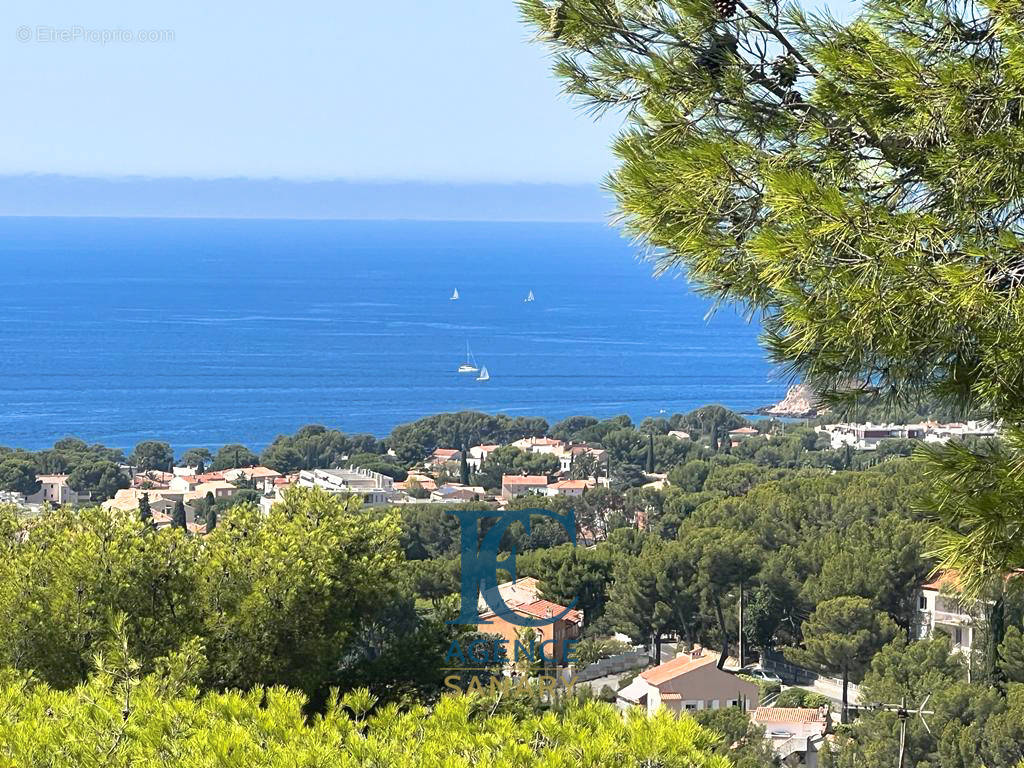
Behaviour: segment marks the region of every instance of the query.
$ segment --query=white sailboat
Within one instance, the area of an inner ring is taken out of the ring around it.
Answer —
[[[450,298],[450,301],[454,301],[459,299],[460,298],[459,293],[457,288],[453,289],[453,293]]]
[[[470,350],[468,341],[467,340],[466,353],[466,362],[460,365],[458,369],[458,373],[471,373],[479,371],[474,358]]]
[[[525,300],[524,298],[524,303],[529,302],[534,302],[535,300],[534,294],[532,290],[530,290]]]
[[[476,380],[479,381],[487,381],[490,379],[490,375],[486,367],[487,366],[483,366]]]

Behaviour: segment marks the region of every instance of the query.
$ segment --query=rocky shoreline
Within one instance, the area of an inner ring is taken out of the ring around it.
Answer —
[[[756,409],[756,413],[763,415],[792,418],[814,418],[818,416],[820,410],[811,388],[801,383],[790,387],[784,399],[775,405],[765,406]]]

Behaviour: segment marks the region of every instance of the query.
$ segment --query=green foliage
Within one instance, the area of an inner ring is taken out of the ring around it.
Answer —
[[[215,471],[254,466],[260,463],[260,457],[245,446],[240,444],[229,444],[221,447],[212,459],[207,458],[208,470]]]
[[[209,467],[213,461],[213,457],[209,449],[205,448],[192,448],[185,451],[180,457],[179,462],[181,466],[195,467],[201,465],[205,467]]]
[[[177,527],[148,531],[139,516],[98,508],[52,511],[33,521],[20,522],[8,511],[0,519],[0,579],[0,664],[28,671],[56,686],[67,687],[84,679],[91,658],[110,637],[112,616],[125,615],[132,652],[147,671],[153,669],[156,659],[181,647],[192,636],[200,637],[206,649],[205,684],[218,687],[284,684],[321,696],[345,671],[359,666],[378,646],[360,635],[377,621],[388,622],[412,637],[417,630],[415,618],[403,625],[393,618],[407,606],[397,588],[399,567],[398,522],[393,515],[361,511],[358,501],[344,501],[312,489],[295,489],[266,516],[253,505],[238,506],[203,540],[187,535]],[[431,659],[441,660],[445,645],[441,644]],[[30,525],[28,537],[10,534]]]
[[[510,445],[505,445],[492,452],[482,466],[480,471],[472,478],[475,483],[491,490],[500,490],[503,475],[541,475],[548,476],[558,471],[559,463],[558,457],[548,454],[539,454],[527,452]]]
[[[13,456],[0,460],[0,490],[12,491],[28,495],[36,493],[40,489],[40,484],[37,480],[35,466],[30,459]]]
[[[785,655],[793,663],[826,673],[841,675],[843,683],[843,717],[846,718],[846,704],[848,700],[848,682],[860,680],[873,656],[881,647],[897,636],[898,628],[889,616],[875,610],[868,599],[857,597],[836,597],[819,604],[803,626],[803,647],[785,648]]]
[[[394,428],[388,442],[400,460],[410,465],[420,461],[438,448],[460,448],[464,443],[468,448],[478,444],[503,444],[525,437],[542,436],[547,432],[548,424],[542,419],[522,417],[510,418],[504,415],[491,415],[478,412],[464,411],[465,412],[437,414]]]
[[[116,463],[104,459],[81,463],[69,474],[68,484],[79,493],[88,493],[91,501],[100,502],[113,497],[119,489],[127,488],[130,484],[129,479]]]
[[[151,440],[138,443],[127,460],[139,471],[157,470],[167,472],[172,470],[174,462],[174,455],[170,445],[165,442]]]
[[[264,451],[258,462],[279,472],[289,473],[304,469],[342,467],[347,456],[356,453],[380,453],[382,446],[370,435],[349,435],[318,425],[308,425],[301,428],[292,436],[280,435]]]
[[[1019,627],[1012,626],[1007,628],[1005,636],[999,648],[999,665],[1008,682],[1024,683],[1024,634]]]
[[[307,720],[304,696],[282,688],[258,688],[246,693],[230,692],[198,696],[182,671],[191,660],[169,659],[169,673],[140,677],[115,667],[98,672],[86,683],[64,693],[19,679],[3,682],[0,697],[6,715],[0,723],[0,748],[9,765],[46,765],[69,768],[102,763],[145,767],[171,764],[179,766],[237,765],[255,768],[304,765],[344,768],[373,765],[407,768],[444,765],[514,765],[526,768],[561,765],[570,754],[575,765],[588,766],[611,764],[625,768],[646,768],[657,765],[697,768],[729,768],[729,760],[717,753],[721,739],[689,718],[676,719],[666,714],[650,719],[640,712],[623,719],[613,706],[598,701],[571,705],[561,714],[505,713],[479,696],[447,696],[431,709],[417,705],[403,711],[393,706],[376,706],[376,698],[364,689],[329,698],[325,712]]]
[[[784,708],[815,708],[826,707],[830,705],[830,699],[824,695],[801,688],[797,687],[793,687],[782,691],[776,700],[773,706]]]

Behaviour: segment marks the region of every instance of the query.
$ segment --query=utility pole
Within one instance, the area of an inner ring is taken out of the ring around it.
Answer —
[[[906,703],[906,697],[902,698],[900,705],[892,705],[884,704],[871,706],[871,709],[878,709],[895,712],[900,726],[899,753],[897,768],[905,768],[908,739],[907,734],[907,724],[912,716],[917,715],[928,733],[932,734],[924,715],[934,714],[934,711],[923,709],[931,696],[930,692],[916,709],[908,709]]]
[[[743,583],[740,584],[739,599],[738,632],[738,655],[739,665],[742,670],[744,664],[745,649],[744,630],[744,595],[745,591]]]

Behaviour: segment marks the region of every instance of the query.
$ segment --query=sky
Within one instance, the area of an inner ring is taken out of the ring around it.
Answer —
[[[164,176],[484,182],[598,183],[613,164],[608,144],[618,125],[614,119],[596,123],[561,96],[543,46],[530,43],[512,0],[392,0],[386,3],[345,0],[216,0],[180,0],[158,3],[120,0],[6,0],[0,18],[0,91],[5,107],[0,127],[0,175],[39,173],[84,176]]]

